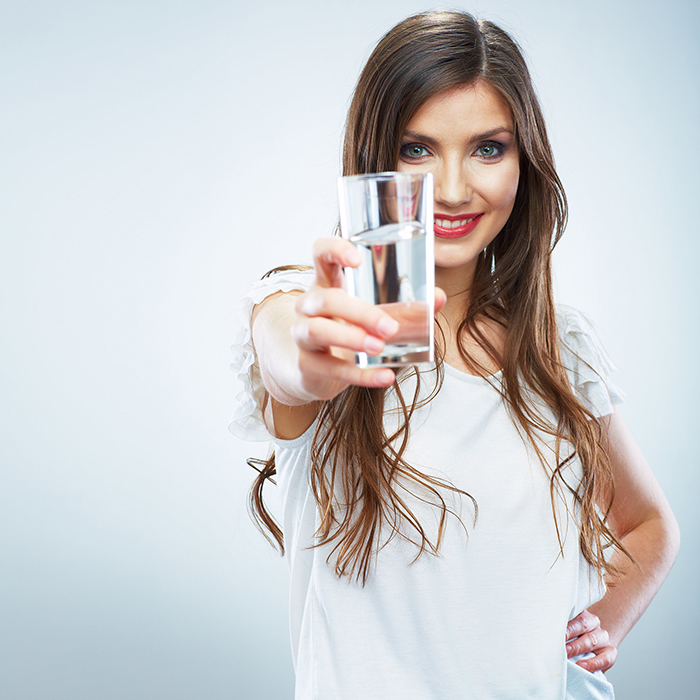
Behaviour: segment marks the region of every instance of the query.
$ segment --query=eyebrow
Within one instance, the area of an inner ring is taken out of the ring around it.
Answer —
[[[472,137],[471,141],[479,141],[487,139],[504,132],[513,135],[513,131],[504,127],[499,127],[477,135]],[[407,137],[424,142],[429,145],[434,146],[438,145],[438,141],[432,137],[412,131],[404,131],[404,138]]]

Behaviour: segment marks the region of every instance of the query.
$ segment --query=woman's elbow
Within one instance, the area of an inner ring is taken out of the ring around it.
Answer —
[[[681,533],[679,524],[672,510],[669,508],[665,518],[666,534],[667,544],[671,561],[671,565],[675,560],[680,549],[681,537]]]
[[[652,531],[656,540],[657,560],[666,573],[671,569],[679,551],[681,537],[679,524],[671,508],[667,506],[657,514],[653,520],[654,526]]]

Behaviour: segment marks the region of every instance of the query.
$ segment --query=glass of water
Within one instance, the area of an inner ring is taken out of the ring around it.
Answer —
[[[372,356],[357,352],[356,361],[360,367],[394,366],[433,361],[434,325],[433,179],[431,174],[385,172],[338,178],[341,235],[355,245],[362,255],[362,262],[358,268],[345,268],[348,293],[380,307],[399,322],[399,331],[388,342],[380,355]]]

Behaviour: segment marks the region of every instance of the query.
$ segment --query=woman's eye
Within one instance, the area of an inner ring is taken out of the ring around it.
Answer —
[[[479,146],[476,151],[476,155],[483,158],[487,159],[491,159],[502,155],[503,149],[501,145],[496,143],[487,143]]]
[[[401,155],[409,159],[418,159],[429,155],[429,153],[425,147],[419,144],[407,144],[401,147]]]

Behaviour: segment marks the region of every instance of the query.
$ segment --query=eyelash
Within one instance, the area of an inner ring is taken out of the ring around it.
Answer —
[[[485,141],[477,147],[476,151],[478,151],[485,147],[490,147],[495,148],[496,152],[491,156],[480,156],[485,159],[488,160],[496,159],[500,157],[505,153],[506,149],[505,144],[495,141]]]
[[[429,151],[426,147],[419,143],[408,143],[402,145],[400,151],[400,155],[407,160],[419,160],[426,156],[413,156],[408,153],[409,149],[417,147],[426,151]]]
[[[490,156],[479,156],[486,161],[495,160],[504,155],[507,149],[506,145],[497,141],[490,140],[480,143],[475,150],[475,153],[486,147],[490,147],[495,148],[495,153]],[[408,143],[401,146],[400,153],[401,157],[409,161],[418,161],[425,157],[425,155],[417,156],[409,155],[408,151],[412,148],[417,147],[429,152],[428,148],[422,144],[418,143]]]

